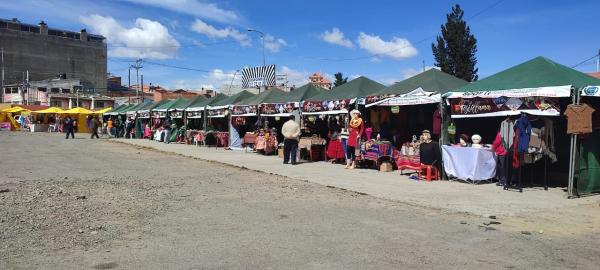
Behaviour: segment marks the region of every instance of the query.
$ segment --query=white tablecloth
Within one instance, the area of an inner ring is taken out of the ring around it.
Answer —
[[[496,174],[496,154],[490,149],[466,147],[458,147],[443,145],[442,148],[442,156],[444,168],[446,173],[460,179],[466,180],[477,181],[488,180],[494,178]]]

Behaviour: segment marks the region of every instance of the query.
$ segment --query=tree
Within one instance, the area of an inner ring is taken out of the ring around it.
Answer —
[[[334,87],[336,87],[342,85],[346,83],[348,79],[348,77],[346,77],[344,78],[342,73],[340,72],[334,74],[335,79],[334,83]]]
[[[470,28],[463,19],[464,12],[457,3],[452,9],[452,13],[447,14],[447,22],[441,26],[441,36],[437,35],[437,44],[432,43],[432,50],[436,63],[434,64],[444,72],[465,80],[470,82],[478,80],[478,68],[475,67],[477,63],[476,55],[477,49],[477,40],[470,32]]]

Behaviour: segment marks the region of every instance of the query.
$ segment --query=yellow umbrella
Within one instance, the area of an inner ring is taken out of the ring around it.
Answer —
[[[54,113],[62,113],[65,111],[60,108],[56,107],[49,107],[49,108],[42,110],[37,111],[33,111],[33,113],[47,114]]]
[[[109,108],[103,108],[105,109],[98,110],[93,113],[97,114],[103,114],[112,110],[112,107],[107,107]]]
[[[18,106],[14,107],[2,110],[2,112],[7,113],[17,113],[23,111],[28,111],[28,110]]]
[[[79,107],[75,107],[77,108],[74,108],[60,112],[62,114],[93,114],[94,112],[90,110],[83,108]]]

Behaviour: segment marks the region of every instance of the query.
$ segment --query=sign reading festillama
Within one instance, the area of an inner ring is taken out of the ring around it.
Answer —
[[[242,87],[245,88],[265,86],[276,86],[276,78],[275,65],[266,65],[268,66],[250,67],[246,67],[242,69]]]

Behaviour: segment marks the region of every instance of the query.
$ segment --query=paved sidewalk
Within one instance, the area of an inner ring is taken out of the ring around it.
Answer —
[[[282,159],[275,156],[264,156],[248,152],[201,147],[179,144],[166,144],[148,140],[111,139],[111,141],[124,143],[158,150],[195,158],[217,162],[264,172],[287,176],[292,178],[345,189],[378,197],[409,204],[439,209],[450,212],[462,212],[477,215],[502,215],[506,216],[519,215],[526,212],[536,212],[546,210],[554,210],[570,206],[587,204],[597,201],[597,197],[592,197],[573,199],[566,199],[564,189],[556,188],[551,188],[547,191],[535,188],[525,189],[523,193],[511,191],[505,191],[493,184],[486,184],[474,185],[460,182],[442,181],[429,182],[412,180],[396,171],[392,172],[380,172],[376,170],[368,169],[346,170],[342,165],[323,162],[302,163],[295,166],[282,164]]]

